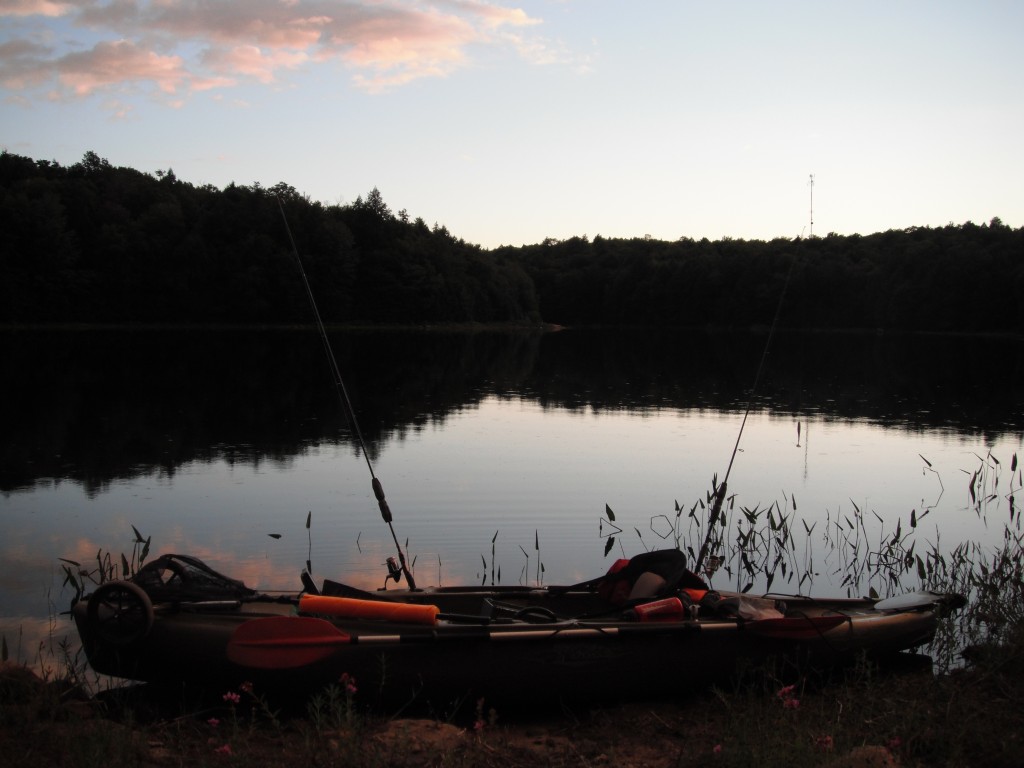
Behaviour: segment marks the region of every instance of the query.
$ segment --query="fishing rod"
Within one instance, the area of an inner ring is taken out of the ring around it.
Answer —
[[[743,432],[753,404],[754,396],[759,385],[779,319],[792,274],[798,259],[795,255],[789,266],[773,319],[751,390],[747,400],[747,404],[725,474],[721,483],[715,490],[715,495],[706,534],[699,552],[694,570],[699,573],[711,544],[712,536],[720,516],[726,493],[728,479],[738,452]]]
[[[407,565],[406,557],[397,537],[393,524],[393,518],[381,483],[376,475],[345,384],[304,268],[280,198],[276,197],[286,231],[316,322],[324,349],[334,380],[343,411],[346,415],[355,434],[372,479],[371,485],[383,519],[390,531],[399,557],[399,568],[393,566],[393,558],[388,558],[389,570],[397,582],[399,573],[404,576],[410,589],[416,590],[415,581]]]

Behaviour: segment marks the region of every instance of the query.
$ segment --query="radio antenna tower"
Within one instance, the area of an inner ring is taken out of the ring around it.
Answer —
[[[813,237],[813,196],[814,176],[812,173],[809,178],[810,194],[810,216],[809,237]]]

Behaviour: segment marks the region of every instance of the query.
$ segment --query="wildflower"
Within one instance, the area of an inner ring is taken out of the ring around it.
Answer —
[[[816,746],[823,751],[831,751],[834,746],[833,736],[827,735],[818,738],[816,741]]]
[[[723,747],[721,743],[714,745],[712,752],[716,755],[720,755],[723,751]]]
[[[795,698],[794,694],[796,689],[796,685],[789,685],[780,689],[776,695],[781,701],[784,708],[793,710],[798,709],[800,704],[799,700]]]
[[[215,753],[224,755],[229,756],[233,754],[230,744],[226,743],[220,747],[219,747],[214,750]]]
[[[220,724],[220,720],[214,717],[212,717],[207,720],[208,725],[215,728]]]
[[[241,700],[240,694],[230,691],[223,695],[222,699],[226,702],[233,704],[239,704]]]
[[[358,690],[355,683],[355,678],[347,673],[342,673],[339,681],[344,689],[347,695],[354,695]]]
[[[481,698],[476,701],[476,719],[473,727],[475,732],[480,732],[487,726],[483,715],[485,699]]]
[[[253,690],[253,682],[246,681],[239,686],[239,690],[244,693],[248,694],[252,694]]]

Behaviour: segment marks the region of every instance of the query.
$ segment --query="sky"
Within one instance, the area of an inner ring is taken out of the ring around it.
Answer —
[[[1024,226],[1024,1],[862,0],[857,3],[785,0],[528,0],[0,0],[0,149],[69,166],[91,151],[113,164],[151,173],[170,170],[183,182],[216,186],[284,183],[325,204],[347,204],[377,188],[389,207],[486,248],[578,236],[755,239],[872,232],[1000,218],[1012,227]]]

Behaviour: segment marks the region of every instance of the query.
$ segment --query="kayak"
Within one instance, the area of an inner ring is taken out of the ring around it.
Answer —
[[[187,556],[166,554],[142,568],[132,580],[105,583],[75,606],[73,613],[90,667],[101,674],[159,684],[229,686],[248,682],[279,691],[313,691],[348,676],[370,700],[407,701],[414,698],[486,697],[489,701],[516,700],[540,701],[653,696],[692,688],[732,676],[741,666],[785,658],[821,667],[850,661],[864,654],[881,657],[926,645],[933,637],[940,619],[965,604],[960,595],[916,591],[885,600],[768,594],[756,596],[711,590],[691,573],[681,586],[649,571],[629,580],[633,591],[646,580],[658,582],[658,589],[615,601],[613,573],[583,584],[564,587],[434,587],[367,592],[328,580],[319,587],[304,573],[304,591],[283,595],[261,594]]]

